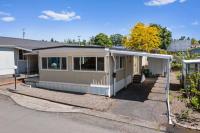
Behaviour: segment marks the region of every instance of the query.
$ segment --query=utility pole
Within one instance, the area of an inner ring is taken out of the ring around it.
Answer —
[[[22,36],[24,40],[25,38],[25,28],[23,28],[22,31]]]

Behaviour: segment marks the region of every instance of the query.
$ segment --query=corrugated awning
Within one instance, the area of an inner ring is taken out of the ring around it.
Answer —
[[[115,54],[128,55],[139,56],[143,56],[155,58],[163,59],[172,60],[173,58],[173,56],[171,55],[157,54],[150,53],[144,52],[131,51],[127,50],[120,50],[110,49],[108,50],[112,53],[110,54]]]

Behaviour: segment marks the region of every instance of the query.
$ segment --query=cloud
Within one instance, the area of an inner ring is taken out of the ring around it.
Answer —
[[[177,1],[179,1],[179,3],[183,3],[187,1],[188,0],[148,0],[150,1],[143,3],[147,6],[160,6],[174,3]]]
[[[64,11],[59,13],[51,10],[46,10],[41,12],[43,13],[39,16],[38,17],[42,19],[47,19],[45,20],[49,19],[57,21],[65,21],[69,22],[67,21],[78,20],[82,18],[74,12],[64,12]]]
[[[15,21],[15,17],[11,16],[11,14],[9,13],[0,11],[0,20],[6,22],[11,22]]]
[[[3,16],[10,16],[10,13],[0,11],[0,15]]]
[[[187,1],[188,0],[179,0],[180,3],[183,3]]]
[[[198,21],[194,21],[193,23],[192,21],[192,25],[196,26],[200,24],[199,23]]]
[[[170,4],[176,2],[176,0],[151,0],[147,2],[145,2],[146,7],[147,6],[158,6]]]
[[[38,18],[45,19],[49,19],[49,17],[44,15],[41,15],[37,17],[40,17]]]
[[[1,20],[5,22],[11,22],[15,21],[15,18],[10,16],[5,16],[7,17],[2,17]]]

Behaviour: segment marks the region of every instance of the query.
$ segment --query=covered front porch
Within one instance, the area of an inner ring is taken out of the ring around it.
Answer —
[[[117,92],[122,89],[117,89],[119,85],[119,81],[117,76],[119,75],[119,74],[125,75],[124,81],[124,87],[125,87],[130,83],[128,75],[132,74],[132,78],[135,76],[133,75],[144,75],[144,69],[148,69],[151,77],[160,77],[158,76],[164,77],[167,79],[166,90],[167,92],[169,89],[170,73],[172,57],[171,55],[155,54],[143,52],[137,52],[125,50],[116,50],[112,49],[108,51],[111,53],[111,57],[113,58],[113,68],[110,69],[113,70],[113,77],[112,75],[113,83],[113,95],[116,95]],[[134,61],[133,59],[133,62],[127,58],[125,58],[125,62],[124,71],[121,73],[119,73],[118,69],[117,68],[117,59],[115,59],[119,56],[123,56],[130,57],[134,59],[135,59],[135,57],[139,57],[139,61]],[[145,80],[145,77],[144,76],[140,78],[142,78],[140,83]],[[131,65],[131,69],[130,67],[129,65]],[[145,60],[142,59],[145,58]],[[132,83],[132,79],[131,80]]]
[[[171,55],[155,54],[143,52],[139,52],[124,50],[110,50],[111,56],[114,58],[119,55],[124,56],[140,57],[142,59],[144,56],[147,60],[147,64],[143,62],[143,63],[147,65],[138,65],[140,66],[139,71],[139,73],[142,77],[140,81],[142,81],[136,85],[136,84],[131,83],[131,85],[129,86],[125,86],[125,89],[121,90],[121,91],[116,89],[119,83],[116,77],[113,77],[113,86],[114,93],[113,95],[117,98],[122,99],[122,102],[126,102],[129,107],[133,102],[130,102],[130,105],[128,105],[129,101],[135,101],[144,102],[148,100],[149,101],[148,99],[152,99],[151,101],[160,101],[162,102],[158,104],[167,105],[167,110],[166,108],[168,115],[167,114],[169,122],[170,123],[171,123],[171,119],[169,115],[170,114],[169,101],[169,96],[170,78],[170,74],[172,57]],[[149,80],[149,78],[145,78],[144,69],[146,68],[151,72],[150,77],[158,78],[156,79],[154,83],[152,82],[153,86],[145,87],[145,83]],[[116,72],[117,74],[117,69],[114,67],[113,69],[115,74]],[[125,108],[127,107],[123,107],[124,112],[123,110],[122,112],[126,113]],[[113,58],[114,62],[114,63],[116,67],[116,62]],[[125,78],[125,83],[127,83],[127,78]],[[162,87],[158,87],[157,85],[162,85]],[[133,71],[134,69],[134,64],[133,66]],[[126,76],[126,71],[124,73]],[[156,93],[159,95],[154,95]],[[154,104],[156,105],[154,106],[160,106],[158,105]],[[125,68],[127,67],[126,65]]]
[[[31,78],[40,76],[39,75],[39,63],[38,54],[36,53],[27,53],[25,54],[24,54],[26,58],[26,65],[27,65],[26,69],[26,73],[24,74],[26,78]]]

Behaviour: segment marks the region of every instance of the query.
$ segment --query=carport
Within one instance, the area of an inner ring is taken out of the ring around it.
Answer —
[[[115,69],[116,64],[115,57],[118,55],[120,55],[137,56],[144,57],[142,56],[147,57],[149,65],[149,69],[153,70],[152,71],[152,73],[156,74],[158,73],[166,77],[167,81],[166,81],[167,83],[165,88],[166,98],[168,108],[168,112],[170,112],[169,103],[169,94],[170,80],[170,76],[171,62],[173,57],[171,55],[157,54],[150,53],[144,52],[138,52],[121,49],[122,50],[110,49],[109,51],[113,59],[114,63],[114,67],[113,69],[115,74],[116,70],[116,67]],[[113,87],[114,86],[116,85],[116,80],[114,79]],[[170,118],[169,117],[169,122],[171,122]],[[113,94],[116,95],[116,93]],[[115,87],[114,88],[115,90]]]

